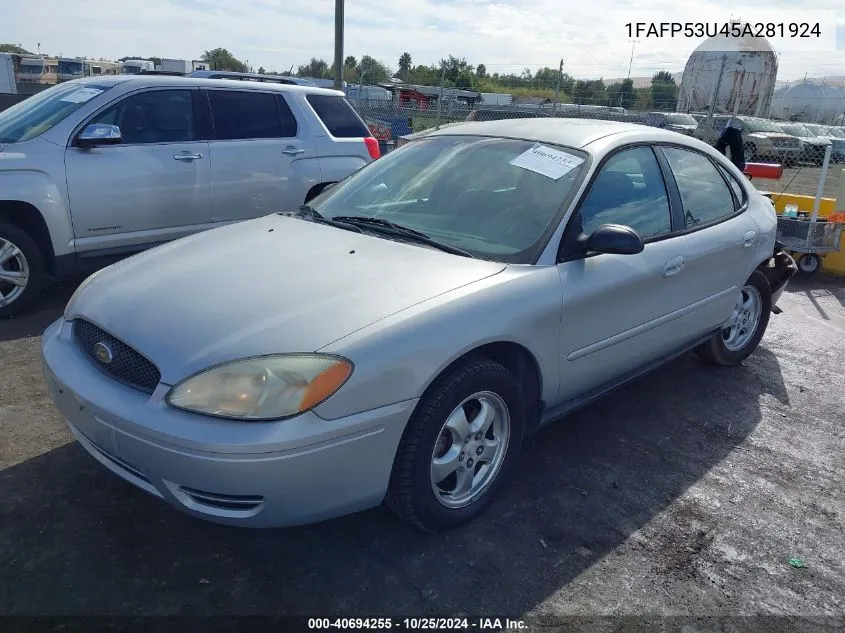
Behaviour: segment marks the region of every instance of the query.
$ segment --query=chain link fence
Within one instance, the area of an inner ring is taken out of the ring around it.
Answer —
[[[710,118],[704,113],[677,113],[671,110],[639,111],[620,107],[558,103],[550,99],[538,98],[517,99],[514,103],[505,105],[472,105],[465,100],[450,98],[406,101],[349,98],[350,101],[382,144],[383,151],[390,151],[413,135],[418,136],[430,130],[469,121],[486,121],[517,118],[585,118],[627,122],[668,129],[692,136],[710,144],[715,142],[731,115],[719,113]],[[783,166],[781,178],[752,177],[752,184],[776,198],[791,194],[814,199],[808,202],[802,199],[801,204],[811,212],[817,195],[821,198],[839,198],[841,207],[845,210],[845,192],[841,192],[845,162],[845,125],[813,124],[739,116],[743,126],[744,151],[746,163],[760,163]],[[822,201],[823,210],[836,203]]]

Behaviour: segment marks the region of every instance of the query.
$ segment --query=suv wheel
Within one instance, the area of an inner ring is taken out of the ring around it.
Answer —
[[[37,245],[24,231],[13,225],[0,221],[0,318],[7,318],[19,314],[32,302],[44,286],[45,278],[44,260]]]

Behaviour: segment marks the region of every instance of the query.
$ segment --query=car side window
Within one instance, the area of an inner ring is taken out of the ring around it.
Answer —
[[[738,209],[745,205],[747,198],[745,191],[735,177],[734,177],[725,169],[722,166],[718,166],[719,170],[728,182],[735,195],[737,208]]]
[[[704,155],[693,151],[672,147],[665,147],[663,150],[679,189],[687,229],[720,221],[733,215],[736,211],[733,197],[727,185],[712,161]]]
[[[152,90],[131,95],[108,108],[92,119],[89,123],[111,124],[119,127],[125,144],[175,143],[195,140],[196,136],[192,100],[192,90]]]
[[[645,145],[618,152],[608,160],[593,183],[579,211],[582,231],[588,235],[604,224],[621,224],[635,229],[644,240],[671,233],[671,218],[668,197],[659,164],[651,148]]]
[[[282,138],[286,136],[286,131],[283,127],[278,104],[274,93],[257,91],[209,90],[208,94],[215,132],[214,136],[215,140],[236,140]]]

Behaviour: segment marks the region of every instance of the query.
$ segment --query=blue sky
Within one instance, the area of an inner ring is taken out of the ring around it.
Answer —
[[[415,63],[433,63],[450,54],[466,58],[472,64],[484,63],[490,72],[518,71],[523,67],[556,66],[563,57],[566,71],[578,78],[626,76],[632,47],[623,25],[639,10],[672,22],[695,22],[703,19],[725,21],[737,16],[737,3],[728,1],[670,0],[591,0],[587,2],[555,0],[346,0],[346,55],[369,54],[395,68],[400,54],[407,50]],[[254,66],[284,70],[308,61],[312,56],[330,60],[333,53],[333,0],[145,0],[141,4],[107,0],[33,0],[27,3],[4,1],[0,41],[15,42],[34,51],[40,41],[42,50],[51,54],[112,58],[140,54],[177,58],[198,58],[205,49],[223,46]],[[837,16],[837,51],[822,52],[807,50],[781,51],[779,79],[794,79],[805,76],[845,75],[845,5]],[[642,39],[636,45],[632,71],[633,76],[651,75],[658,70],[681,71],[688,56],[701,39]],[[836,9],[840,2],[823,1],[810,4],[794,0],[745,0],[742,4],[768,20],[766,12],[776,9]]]

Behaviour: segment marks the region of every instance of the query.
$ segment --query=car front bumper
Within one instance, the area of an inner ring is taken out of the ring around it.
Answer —
[[[253,527],[281,527],[310,523],[378,506],[384,499],[398,443],[417,400],[406,401],[334,420],[325,420],[311,412],[280,422],[238,422],[183,412],[168,406],[163,400],[170,386],[160,385],[151,396],[118,383],[93,366],[74,343],[70,324],[59,318],[42,336],[43,369],[50,395],[81,445],[103,465],[134,485],[188,513],[214,522]]]

